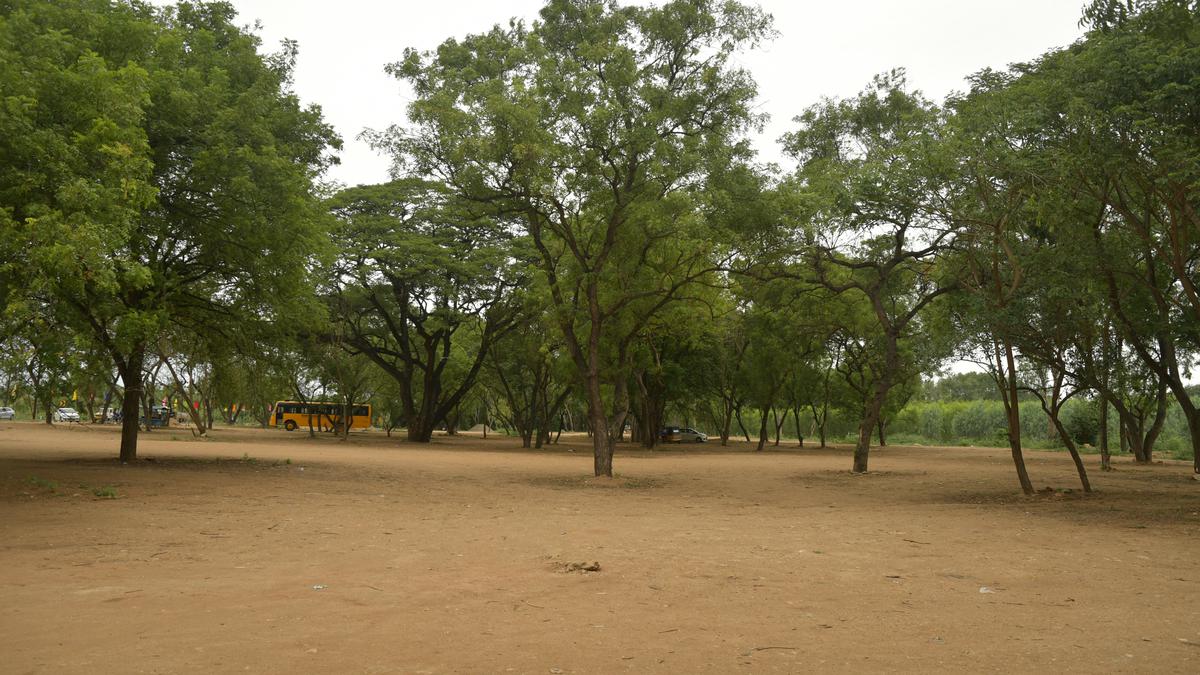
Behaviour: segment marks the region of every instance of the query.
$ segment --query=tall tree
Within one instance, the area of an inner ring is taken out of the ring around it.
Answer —
[[[1092,28],[1084,40],[1030,64],[1016,67],[1011,89],[1027,109],[1039,116],[1037,145],[1042,157],[1039,179],[1075,194],[1081,204],[1094,204],[1090,217],[1072,219],[1063,237],[1093,244],[1092,274],[1102,282],[1113,323],[1122,338],[1173,395],[1187,418],[1192,441],[1195,471],[1200,472],[1200,410],[1187,388],[1187,375],[1200,349],[1200,210],[1196,208],[1200,178],[1195,159],[1200,153],[1200,116],[1194,104],[1194,92],[1200,84],[1200,45],[1195,37],[1200,27],[1200,12],[1194,2],[1182,0],[1096,0],[1085,9],[1084,23]]]
[[[305,288],[308,257],[321,240],[312,200],[313,180],[333,159],[326,153],[339,142],[316,108],[303,108],[289,90],[296,45],[288,43],[280,53],[266,59],[259,54],[260,39],[235,24],[235,11],[229,3],[187,3],[159,9],[136,1],[69,0],[55,3],[13,0],[0,23],[0,78],[10,104],[0,109],[0,217],[26,249],[32,276],[51,290],[62,320],[107,350],[124,384],[121,460],[135,460],[142,374],[149,348],[169,325],[199,334],[225,330],[250,317],[270,318],[297,309],[287,301]]]
[[[735,52],[770,35],[770,16],[732,1],[676,0],[659,6],[623,7],[606,0],[551,0],[531,28],[518,23],[443,43],[434,54],[411,51],[389,70],[412,84],[417,97],[408,110],[413,129],[397,128],[377,139],[396,152],[398,161],[441,178],[466,197],[519,217],[535,248],[567,352],[580,373],[593,435],[594,474],[612,476],[612,452],[624,426],[636,343],[648,321],[699,283],[709,281],[721,252],[710,222],[696,209],[708,176],[749,154],[741,134],[758,120],[750,107],[756,89],[748,74],[732,65]]]
[[[333,317],[339,323],[346,348],[366,356],[397,381],[409,440],[429,443],[435,426],[443,422],[469,392],[495,341],[515,326],[522,310],[515,294],[522,281],[518,243],[503,222],[474,215],[440,185],[410,178],[382,185],[345,189],[327,204],[338,221],[333,233],[337,259],[327,274]],[[457,358],[466,365],[459,374],[454,367]]]
[[[854,453],[853,472],[867,472],[870,442],[891,388],[897,383],[902,366],[902,341],[928,333],[921,320],[922,310],[954,288],[954,280],[940,260],[954,236],[954,225],[941,216],[949,163],[940,143],[943,125],[940,111],[921,96],[907,91],[902,71],[878,77],[856,98],[817,104],[796,119],[801,128],[784,136],[785,150],[801,162],[794,181],[807,212],[797,237],[809,271],[785,272],[810,278],[836,293],[856,294],[867,301],[876,322],[880,362],[867,399]]]

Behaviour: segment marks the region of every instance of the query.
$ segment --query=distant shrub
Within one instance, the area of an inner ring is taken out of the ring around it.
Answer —
[[[977,440],[992,440],[998,435],[1005,435],[1006,422],[1002,404],[994,401],[981,401],[968,401],[961,410],[954,416],[952,426],[954,435],[958,437]]]
[[[1099,407],[1095,401],[1071,399],[1060,414],[1061,420],[1068,433],[1077,444],[1097,445],[1099,430]]]

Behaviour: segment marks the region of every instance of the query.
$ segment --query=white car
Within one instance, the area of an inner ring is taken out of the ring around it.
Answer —
[[[0,420],[11,420],[15,419],[15,412],[13,408],[9,407],[0,407]]]
[[[72,408],[58,408],[55,414],[55,416],[59,422],[80,422],[80,416],[78,412]]]

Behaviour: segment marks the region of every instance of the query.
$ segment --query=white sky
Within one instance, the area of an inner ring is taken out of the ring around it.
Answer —
[[[977,70],[1032,59],[1051,48],[1067,46],[1081,34],[1077,24],[1084,0],[797,0],[762,0],[761,7],[774,15],[778,39],[739,58],[760,84],[759,107],[772,118],[764,133],[754,140],[763,160],[780,161],[777,138],[792,127],[791,118],[824,96],[843,97],[859,92],[874,74],[905,66],[911,84],[936,100],[965,86],[963,77]],[[447,38],[481,32],[514,16],[534,20],[543,0],[448,0],[419,2],[411,0],[232,0],[242,24],[261,22],[265,50],[275,51],[283,37],[298,40],[300,50],[295,75],[295,91],[305,103],[317,103],[345,141],[340,164],[328,177],[349,185],[386,181],[389,160],[378,155],[356,138],[364,128],[381,128],[404,121],[408,95],[402,83],[384,74],[383,65],[400,59],[404,48],[431,49]]]

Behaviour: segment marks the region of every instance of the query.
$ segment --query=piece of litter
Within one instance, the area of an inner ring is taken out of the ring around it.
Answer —
[[[318,584],[312,587],[313,589],[318,591],[326,589],[327,587],[326,585]]]
[[[979,588],[979,593],[983,594],[984,593],[995,593],[995,590],[991,588],[986,586],[983,586]]]

